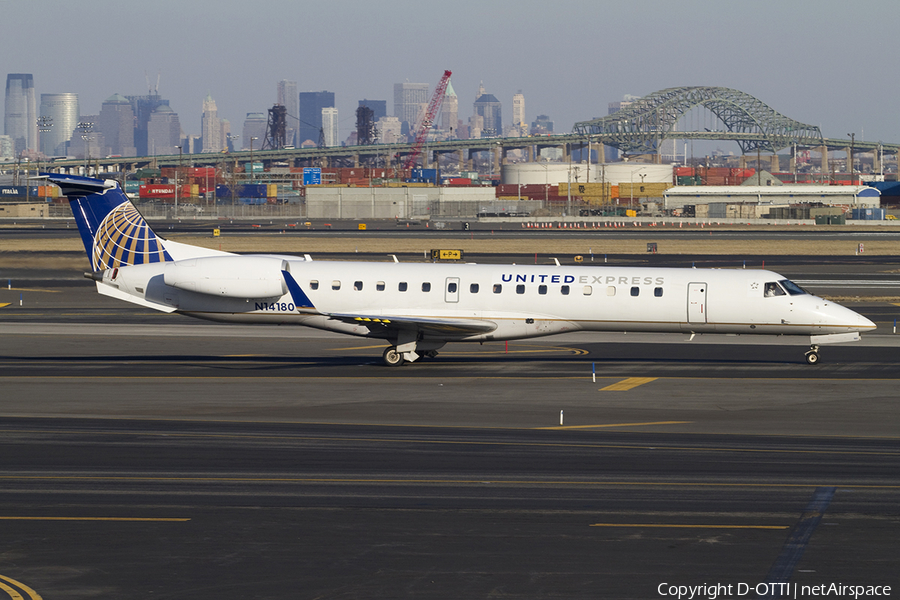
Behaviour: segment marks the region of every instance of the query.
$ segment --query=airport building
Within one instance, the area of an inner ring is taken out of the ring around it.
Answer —
[[[471,217],[494,205],[497,201],[493,187],[472,188],[432,187],[321,187],[313,186],[306,189],[307,216],[311,219],[426,219],[464,217]]]
[[[680,209],[687,205],[722,204],[750,204],[776,206],[784,206],[804,204],[820,204],[844,207],[848,209],[865,208],[878,208],[880,204],[880,193],[877,189],[867,186],[850,186],[838,185],[834,186],[800,185],[766,186],[742,185],[740,186],[674,186],[664,192],[662,208],[666,210]]]

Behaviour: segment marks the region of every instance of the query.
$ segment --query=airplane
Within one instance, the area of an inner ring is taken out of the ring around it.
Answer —
[[[176,313],[214,321],[238,323],[292,324],[387,341],[382,361],[393,367],[434,356],[446,343],[516,340],[569,332],[653,332],[691,334],[753,334],[809,337],[810,347],[805,356],[807,364],[819,363],[819,345],[860,340],[860,332],[874,330],[877,325],[856,312],[807,292],[783,276],[767,270],[584,266],[544,265],[493,265],[450,263],[415,263],[312,260],[311,256],[241,255],[178,243],[156,235],[115,181],[70,175],[44,174],[68,199],[91,264],[84,276],[96,282],[98,293],[167,313]]]

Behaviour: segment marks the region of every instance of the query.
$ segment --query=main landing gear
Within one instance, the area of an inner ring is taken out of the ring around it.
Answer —
[[[385,365],[395,367],[400,366],[406,362],[415,362],[422,356],[429,358],[437,357],[438,353],[435,349],[425,350],[420,355],[414,351],[404,352],[399,351],[396,346],[390,346],[383,352],[383,358]]]
[[[819,346],[815,344],[810,346],[810,350],[805,354],[806,362],[811,365],[814,365],[818,363],[820,358],[819,355]]]
[[[403,364],[404,360],[403,355],[393,346],[389,346],[385,351],[383,355],[383,360],[387,366],[399,366]]]

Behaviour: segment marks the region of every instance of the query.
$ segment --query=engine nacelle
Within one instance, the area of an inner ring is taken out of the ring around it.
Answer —
[[[254,256],[215,256],[189,259],[166,263],[164,270],[164,283],[169,286],[188,291],[223,297],[249,299],[274,298],[283,296],[288,291],[282,272],[284,260],[278,258]]]

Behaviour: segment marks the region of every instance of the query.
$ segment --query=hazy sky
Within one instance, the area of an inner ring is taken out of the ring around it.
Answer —
[[[642,96],[667,87],[702,85],[732,87],[752,95],[790,118],[821,127],[826,137],[844,137],[853,131],[858,139],[900,142],[900,71],[896,35],[900,21],[896,0],[749,0],[745,1],[565,0],[318,1],[135,0],[0,0],[0,73],[33,73],[37,93],[77,92],[82,114],[98,114],[102,101],[113,94],[147,94],[146,71],[154,87],[160,72],[159,92],[179,114],[184,132],[199,135],[202,99],[210,92],[217,102],[220,117],[229,118],[234,133],[240,134],[246,112],[264,112],[276,101],[276,83],[281,79],[297,80],[299,91],[334,91],[344,140],[354,127],[358,99],[387,99],[389,115],[393,112],[393,83],[407,81],[429,83],[432,91],[445,68],[453,71],[452,83],[460,99],[460,118],[469,118],[479,81],[503,103],[504,124],[512,117],[512,95],[522,90],[529,124],[539,114],[549,114],[557,132],[569,132],[575,122],[607,114],[607,104],[629,94]]]

